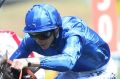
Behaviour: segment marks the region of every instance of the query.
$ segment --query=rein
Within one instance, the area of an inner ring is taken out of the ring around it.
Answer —
[[[23,74],[27,74],[31,76],[30,78],[33,79],[37,79],[33,72],[27,67],[20,70],[20,72],[19,79],[22,79],[23,75]],[[7,61],[11,66],[12,62],[11,60],[10,60]],[[26,73],[23,73],[24,72]]]

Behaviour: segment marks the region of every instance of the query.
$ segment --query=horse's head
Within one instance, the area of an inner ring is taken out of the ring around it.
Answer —
[[[19,79],[20,73],[21,72],[17,70],[10,67],[10,64],[8,63],[6,58],[4,57],[6,56],[1,56],[0,54],[0,79]],[[36,79],[36,78],[34,74],[31,70],[32,69],[27,68],[24,68],[23,71],[22,75],[22,79]],[[34,72],[34,67],[33,70]],[[36,68],[35,67],[35,69],[36,69]],[[27,78],[28,77],[30,78]]]
[[[8,64],[5,56],[0,55],[0,79],[15,79],[13,77],[13,73],[11,73],[11,69],[9,64]]]

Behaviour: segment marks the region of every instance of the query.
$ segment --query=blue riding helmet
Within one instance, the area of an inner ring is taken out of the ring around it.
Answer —
[[[24,29],[24,32],[28,33],[33,32],[41,32],[50,30],[55,29],[60,26],[62,25],[61,17],[57,10],[52,6],[47,4],[38,4],[40,5],[35,5],[28,11],[26,15],[25,22],[26,25]]]

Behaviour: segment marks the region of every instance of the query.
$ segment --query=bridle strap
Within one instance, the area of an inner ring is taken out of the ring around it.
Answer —
[[[23,70],[21,68],[20,72],[19,79],[22,79],[22,74]]]
[[[24,71],[29,75],[33,78],[31,79],[37,79],[33,72],[28,68],[24,68]]]

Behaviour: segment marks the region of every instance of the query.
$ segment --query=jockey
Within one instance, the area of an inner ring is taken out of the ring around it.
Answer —
[[[82,79],[80,78],[89,79],[110,79],[114,77],[115,77],[113,72],[108,71],[109,69],[108,70],[110,63],[110,50],[108,45],[97,33],[87,26],[85,22],[79,18],[75,16],[69,16],[61,17],[59,13],[53,6],[46,4],[37,4],[39,5],[35,5],[27,12],[26,16],[25,21],[26,24],[24,28],[24,32],[26,33],[20,45],[10,58],[13,62],[12,67],[21,69],[32,64],[34,64],[40,67],[40,68],[52,70],[60,72],[56,79]],[[45,57],[41,57],[27,58],[30,53],[30,52],[34,51],[44,56]]]

